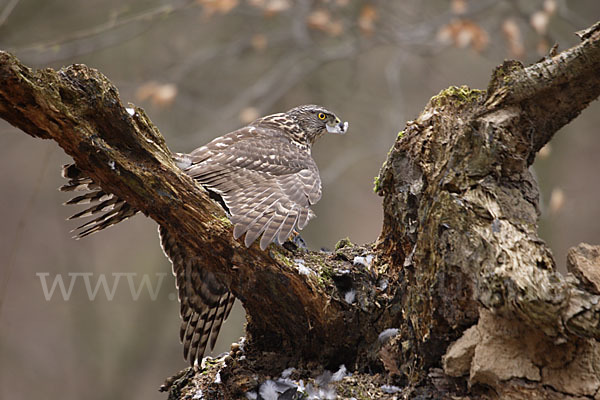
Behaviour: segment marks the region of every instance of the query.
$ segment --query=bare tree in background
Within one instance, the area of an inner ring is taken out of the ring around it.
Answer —
[[[433,98],[420,117],[402,131],[376,183],[377,192],[384,195],[384,229],[375,247],[340,242],[333,253],[288,254],[277,251],[268,256],[253,249],[234,263],[244,266],[236,277],[225,272],[231,260],[212,254],[209,262],[238,295],[242,295],[250,315],[247,346],[232,353],[224,370],[219,363],[209,373],[198,377],[205,390],[232,393],[255,390],[268,376],[277,377],[286,366],[299,368],[291,378],[319,375],[322,368],[337,369],[342,362],[351,370],[382,373],[374,378],[359,373],[345,378],[337,389],[340,396],[391,396],[380,389],[383,384],[400,386],[404,393],[466,393],[466,380],[447,377],[468,375],[475,394],[531,393],[594,396],[594,341],[576,337],[594,337],[594,289],[553,273],[555,262],[535,234],[537,199],[534,182],[526,170],[542,145],[596,95],[592,87],[570,93],[564,86],[593,83],[594,74],[582,67],[579,79],[551,69],[552,60],[569,61],[559,57],[526,70],[509,62],[497,71],[486,94],[465,88],[451,89]],[[240,54],[251,50],[266,58],[280,52],[261,79],[226,101],[215,97],[215,106],[193,116],[207,121],[226,120],[231,125],[265,112],[281,102],[284,95],[316,71],[337,60],[356,61],[372,46],[394,46],[428,52],[443,51],[445,42],[485,53],[492,46],[507,45],[514,56],[522,55],[526,46],[523,25],[535,30],[543,53],[552,41],[543,25],[561,9],[548,2],[534,12],[520,10],[527,22],[512,13],[519,4],[480,3],[471,7],[460,1],[452,2],[453,8],[419,25],[400,20],[401,11],[385,3],[348,4],[342,1],[322,3],[254,2],[249,5],[223,1],[204,3],[205,18],[220,18],[220,14],[263,20],[287,13],[295,23],[281,24],[277,33],[251,35],[223,49],[199,49],[196,61],[175,64],[168,83],[151,82],[138,87],[137,98],[149,100],[158,108],[167,107],[177,98],[195,95],[186,84],[201,65],[220,65],[227,51]],[[211,220],[210,231],[217,243],[184,243],[207,258],[207,249],[225,245],[242,254],[227,228],[206,215],[168,215],[157,205],[147,213],[160,222],[187,220],[182,237]],[[101,48],[106,33],[143,23],[165,12],[188,11],[196,5],[184,1],[170,10],[159,9],[147,15],[128,19],[65,41],[86,46],[58,46],[64,57]],[[111,192],[122,194],[128,190],[100,160],[81,160]],[[184,179],[177,194],[187,204],[210,204]],[[496,11],[504,7],[506,18],[493,18],[505,39],[493,38],[485,27],[485,12]],[[64,71],[72,79],[83,78],[86,85],[105,80],[84,68]],[[549,85],[523,79],[536,71],[549,71]],[[292,292],[274,292],[271,283],[283,277],[291,283]],[[138,136],[149,129],[144,114],[137,114]],[[123,196],[145,206],[149,198],[140,192]],[[585,263],[574,251],[570,265],[579,272]],[[314,272],[307,276],[298,275],[295,268],[300,263]],[[262,315],[258,309],[268,303],[278,315]],[[123,113],[116,108],[104,116],[108,121]],[[551,357],[552,353],[569,359],[568,367]],[[511,349],[504,360],[493,348]],[[190,381],[185,379],[174,386],[173,397],[181,388]],[[390,105],[390,120],[397,119],[397,106]],[[132,135],[131,126],[122,126],[117,132]],[[246,293],[248,281],[263,284]],[[224,385],[213,384],[218,370]],[[413,9],[432,16],[434,9]],[[571,375],[587,377],[573,384]],[[146,149],[165,168],[163,159]],[[392,59],[388,83],[394,79]],[[386,329],[391,339],[377,336]],[[76,122],[85,125],[88,113]],[[457,343],[446,352],[449,343],[459,338]],[[520,275],[517,266],[530,268]],[[120,149],[119,139],[109,144]],[[75,148],[66,151],[77,159]],[[585,43],[596,43],[592,34]],[[69,122],[60,121],[64,132]],[[330,83],[320,83],[327,92]],[[546,292],[538,293],[538,282]],[[337,175],[332,165],[331,180]]]

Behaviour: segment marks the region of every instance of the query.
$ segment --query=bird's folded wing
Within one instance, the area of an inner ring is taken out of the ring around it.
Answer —
[[[262,234],[260,245],[263,250],[272,242],[283,243],[295,229],[303,229],[314,214],[309,207],[321,198],[321,184],[318,170],[309,152],[299,148],[287,139],[271,135],[269,131],[262,133],[258,128],[250,135],[244,130],[234,132],[216,140],[190,154],[188,159],[189,163],[184,170],[204,186],[220,195],[229,210],[234,227],[234,235],[237,239],[246,232],[245,243],[248,247]]]

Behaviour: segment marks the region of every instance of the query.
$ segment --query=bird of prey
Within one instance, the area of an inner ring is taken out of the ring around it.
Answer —
[[[303,229],[314,214],[309,207],[321,199],[321,182],[318,169],[311,155],[313,143],[326,132],[344,134],[348,128],[348,122],[342,123],[334,113],[318,105],[303,105],[285,112],[262,117],[237,130],[217,138],[188,154],[176,153],[173,157],[179,167],[207,190],[211,197],[225,209],[234,227],[233,236],[237,239],[245,234],[244,243],[248,247],[260,237],[260,249],[265,250],[270,243],[283,244],[295,230]],[[172,263],[180,301],[182,322],[179,336],[184,345],[184,357],[193,366],[201,361],[208,343],[213,348],[222,323],[227,317],[235,299],[226,286],[219,282],[213,274],[202,267],[202,262],[186,252],[163,227],[158,226],[162,248]],[[86,209],[70,217],[72,219],[89,216],[95,217],[77,228],[76,238],[81,238],[113,225],[136,214],[138,211],[122,199],[106,192],[74,164],[63,166],[63,176],[70,181],[59,189],[65,191],[88,191],[82,195],[73,198],[64,204],[90,204]]]

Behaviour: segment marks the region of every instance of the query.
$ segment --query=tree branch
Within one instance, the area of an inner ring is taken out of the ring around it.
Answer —
[[[555,132],[573,119],[595,99],[600,92],[600,30],[597,26],[591,28],[586,32],[584,41],[577,46],[525,68],[519,62],[509,61],[496,69],[488,88],[488,95],[486,101],[486,112],[512,105],[520,105],[521,112],[520,117],[525,126],[518,131],[523,134],[521,140],[534,142],[530,153],[525,155],[527,160],[531,163],[537,151],[547,143]]]
[[[600,35],[597,31],[581,44],[554,57],[526,68],[515,62],[506,62],[495,71],[487,93],[466,88],[450,88],[433,97],[417,120],[409,122],[392,149],[380,173],[377,190],[384,198],[384,224],[378,247],[406,288],[402,304],[404,314],[420,316],[401,324],[403,337],[411,337],[411,351],[401,353],[403,360],[411,360],[418,380],[422,366],[436,363],[440,355],[440,341],[449,342],[457,338],[456,334],[477,321],[481,305],[497,316],[521,322],[557,342],[572,341],[579,337],[600,339],[600,296],[581,289],[581,283],[571,277],[565,278],[554,270],[555,263],[550,251],[537,234],[538,204],[539,195],[536,183],[528,169],[537,151],[561,127],[573,118],[600,94]]]

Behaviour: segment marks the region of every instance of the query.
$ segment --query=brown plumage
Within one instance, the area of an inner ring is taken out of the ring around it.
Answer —
[[[303,229],[314,214],[310,207],[321,198],[321,183],[318,169],[311,155],[312,143],[326,132],[344,134],[349,124],[343,123],[331,112],[319,106],[308,105],[294,108],[286,112],[263,117],[242,128],[218,138],[188,154],[177,153],[173,156],[179,167],[203,186],[226,210],[234,226],[234,235],[236,239],[245,234],[244,242],[248,247],[261,236],[260,246],[264,251],[271,242],[283,244],[295,230]],[[201,360],[207,345],[212,349],[223,321],[227,318],[235,298],[211,273],[203,269],[200,261],[185,252],[170,236],[166,229],[158,227],[163,251],[172,262],[180,300],[182,321],[180,337],[184,345],[184,356],[192,365]],[[91,216],[95,217],[78,228],[77,239],[89,235],[135,215],[139,211],[114,195],[106,193],[75,165],[63,166],[63,176],[70,181],[59,190],[66,191],[89,191],[70,200],[65,204],[92,204],[88,208],[74,215],[70,219]]]

